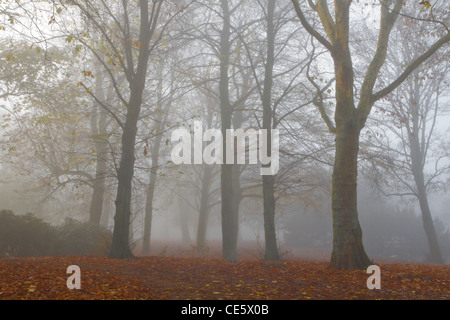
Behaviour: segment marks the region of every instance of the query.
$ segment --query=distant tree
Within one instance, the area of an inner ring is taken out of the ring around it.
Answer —
[[[450,172],[450,167],[444,163],[450,154],[439,136],[438,127],[440,116],[450,111],[446,106],[445,100],[449,95],[448,85],[450,70],[448,63],[450,56],[450,50],[442,50],[434,55],[433,59],[423,64],[420,69],[416,69],[384,102],[379,102],[369,128],[366,141],[363,146],[363,157],[371,161],[367,171],[379,189],[386,195],[413,196],[419,201],[424,228],[430,250],[430,261],[436,263],[443,263],[443,260],[430,208],[428,196],[430,192],[442,190],[445,186],[444,176]],[[393,73],[384,72],[386,78],[390,78],[401,69],[400,61],[411,61],[423,52],[430,36],[425,22],[414,22],[417,28],[410,28],[407,18],[401,17],[402,22],[393,34],[393,39],[398,40],[392,46],[386,61],[392,66]]]

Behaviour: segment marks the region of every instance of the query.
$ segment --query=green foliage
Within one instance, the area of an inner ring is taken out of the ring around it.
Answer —
[[[83,223],[72,219],[67,219],[63,225],[55,227],[29,214],[23,216],[15,215],[12,211],[2,210],[0,213],[0,257],[24,257],[47,256],[69,256],[73,255],[86,256],[104,256],[108,254],[111,243],[111,233],[104,228],[87,223]]]

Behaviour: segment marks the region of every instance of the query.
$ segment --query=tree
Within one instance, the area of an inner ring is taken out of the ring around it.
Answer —
[[[94,139],[96,160],[95,176],[92,182],[93,189],[92,198],[89,211],[89,221],[96,225],[100,225],[103,212],[104,202],[104,198],[106,187],[106,177],[108,173],[108,161],[109,135],[108,128],[111,121],[111,118],[106,110],[98,103],[94,99],[92,107],[92,112],[90,117],[91,133],[93,141]],[[111,86],[106,91],[105,88],[107,83],[106,78],[102,72],[101,67],[97,65],[95,73],[95,93],[94,93],[98,100],[105,104],[111,104],[111,101],[114,97],[114,92]]]
[[[430,251],[429,260],[435,263],[444,263],[431,213],[428,196],[430,192],[442,190],[444,184],[441,178],[450,168],[442,162],[449,155],[448,151],[441,142],[437,130],[440,115],[444,112],[442,96],[447,93],[446,84],[448,80],[449,68],[447,63],[449,56],[448,50],[442,50],[420,68],[415,70],[384,104],[380,104],[372,120],[374,122],[365,143],[364,154],[370,162],[368,172],[378,188],[386,195],[409,196],[415,197],[419,201],[423,224]],[[402,22],[393,35],[397,41],[397,45],[393,45],[387,60],[394,70],[399,69],[398,61],[411,60],[420,55],[431,36],[425,22],[415,22],[421,26],[412,30],[406,18],[401,17]],[[414,12],[414,8],[408,8],[410,12]],[[411,41],[400,41],[406,38]]]
[[[390,83],[383,88],[377,91],[375,86],[381,69],[385,63],[389,40],[391,32],[403,6],[403,1],[399,0],[393,1],[381,0],[379,5],[380,11],[380,22],[376,50],[368,66],[357,95],[355,91],[355,73],[352,60],[350,22],[350,9],[354,4],[351,0],[334,1],[334,18],[330,11],[330,6],[327,0],[309,1],[292,0],[297,15],[303,27],[320,43],[327,49],[332,58],[334,66],[335,86],[335,100],[336,104],[334,124],[325,112],[321,112],[324,119],[336,136],[335,160],[332,180],[333,244],[330,267],[338,269],[364,269],[372,263],[364,250],[362,239],[362,232],[358,218],[357,203],[357,186],[359,143],[360,135],[375,102],[385,97],[401,84],[415,69],[444,45],[450,41],[450,33],[447,28],[442,28],[440,38],[423,53],[412,61],[403,62],[408,66]],[[313,23],[309,21],[306,6],[312,10],[311,14],[320,20]],[[321,29],[315,27],[315,23],[320,23]]]
[[[116,94],[127,110],[124,121],[120,119],[118,114],[113,114],[123,131],[121,141],[122,151],[117,175],[118,181],[114,229],[110,257],[123,259],[132,257],[133,255],[129,246],[129,230],[131,210],[132,179],[134,174],[135,152],[135,147],[138,125],[146,82],[150,56],[153,51],[161,40],[168,22],[181,10],[175,5],[175,14],[170,14],[167,7],[167,20],[161,23],[163,0],[153,1],[144,0],[137,3],[125,1],[115,4],[103,1],[97,2],[72,1],[71,4],[76,6],[84,17],[90,24],[95,32],[99,34],[105,46],[105,50],[99,50],[89,45],[84,39],[82,34],[76,39],[89,47],[100,63],[108,73]],[[124,76],[128,85],[128,92],[123,92],[117,79],[117,71],[113,70],[119,70]],[[139,17],[138,24],[134,24],[135,16]],[[110,110],[107,105],[101,104],[106,110]]]
[[[51,47],[44,51],[21,42],[11,42],[11,51],[6,50],[2,53],[10,56],[10,60],[2,65],[3,73],[8,75],[4,82],[0,81],[8,89],[9,95],[5,108],[9,111],[3,116],[3,128],[9,137],[8,150],[5,154],[5,164],[27,176],[28,186],[22,186],[23,189],[39,186],[41,201],[35,205],[34,212],[38,212],[37,208],[45,204],[53,209],[49,201],[58,199],[68,207],[87,194],[93,186],[93,164],[96,158],[95,146],[90,139],[89,119],[90,111],[85,91],[74,85],[80,72],[79,55],[70,49]],[[67,186],[73,187],[71,196],[65,197],[61,191]],[[78,205],[77,214],[89,209]],[[46,214],[51,215],[52,210],[46,210]]]

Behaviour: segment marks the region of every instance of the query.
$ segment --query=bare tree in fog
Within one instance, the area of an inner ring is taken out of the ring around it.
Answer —
[[[120,114],[111,114],[123,130],[121,158],[118,170],[118,181],[113,239],[110,256],[116,258],[128,258],[133,256],[129,246],[129,229],[131,209],[131,197],[135,158],[135,147],[138,124],[146,84],[149,62],[152,52],[163,39],[165,28],[182,9],[176,5],[163,8],[164,1],[160,0],[151,2],[146,0],[138,3],[131,3],[127,1],[121,1],[121,3],[73,1],[69,4],[76,6],[92,28],[92,32],[96,32],[105,43],[104,51],[92,50],[98,61],[108,73],[116,94],[127,110],[123,120]],[[124,75],[129,89],[124,91],[118,81],[116,72]],[[79,35],[77,40],[90,47],[83,36]],[[103,104],[105,110],[110,110],[107,105]],[[138,16],[138,21],[134,18]]]
[[[372,263],[364,250],[362,239],[362,232],[358,218],[357,203],[357,184],[359,144],[360,135],[375,102],[385,97],[398,87],[417,67],[444,45],[450,41],[450,33],[447,28],[441,28],[440,36],[434,44],[430,45],[429,49],[412,61],[408,61],[408,66],[403,69],[397,78],[379,90],[375,86],[379,77],[379,72],[385,63],[390,36],[392,29],[395,24],[403,5],[403,0],[389,1],[379,1],[380,19],[377,48],[369,64],[357,96],[355,90],[355,71],[353,67],[352,55],[350,38],[351,34],[350,24],[351,8],[357,5],[351,1],[336,1],[332,4],[325,0],[311,1],[291,0],[302,25],[312,36],[328,50],[333,60],[336,80],[336,100],[335,119],[336,145],[335,162],[333,176],[333,192],[332,199],[334,239],[330,267],[340,269],[364,269]],[[330,5],[334,10],[334,17],[330,11]],[[320,28],[316,27],[318,23]]]
[[[430,208],[428,196],[430,192],[442,190],[445,185],[442,178],[450,169],[445,161],[450,155],[439,136],[438,129],[439,116],[450,110],[445,110],[445,100],[448,96],[449,67],[448,63],[450,51],[446,50],[437,53],[419,69],[415,70],[395,92],[389,97],[385,103],[380,103],[374,115],[372,129],[368,129],[368,139],[367,144],[369,148],[367,157],[370,161],[369,171],[377,186],[385,195],[413,196],[419,201],[424,229],[428,241],[430,252],[429,261],[443,264],[443,260]],[[391,78],[400,72],[402,61],[410,61],[414,59],[426,50],[426,45],[431,37],[426,22],[416,22],[417,28],[411,28],[407,18],[402,18],[403,22],[394,33],[392,38],[396,40],[396,45],[392,45],[388,59],[393,71],[385,76]]]

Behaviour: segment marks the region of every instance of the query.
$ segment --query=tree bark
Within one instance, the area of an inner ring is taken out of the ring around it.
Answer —
[[[332,200],[333,222],[333,249],[330,263],[330,267],[337,269],[353,270],[354,269],[366,269],[371,263],[364,249],[362,241],[362,232],[358,218],[357,203],[357,175],[359,144],[359,130],[357,121],[350,119],[343,129],[341,125],[337,128],[335,161],[332,182]]]

